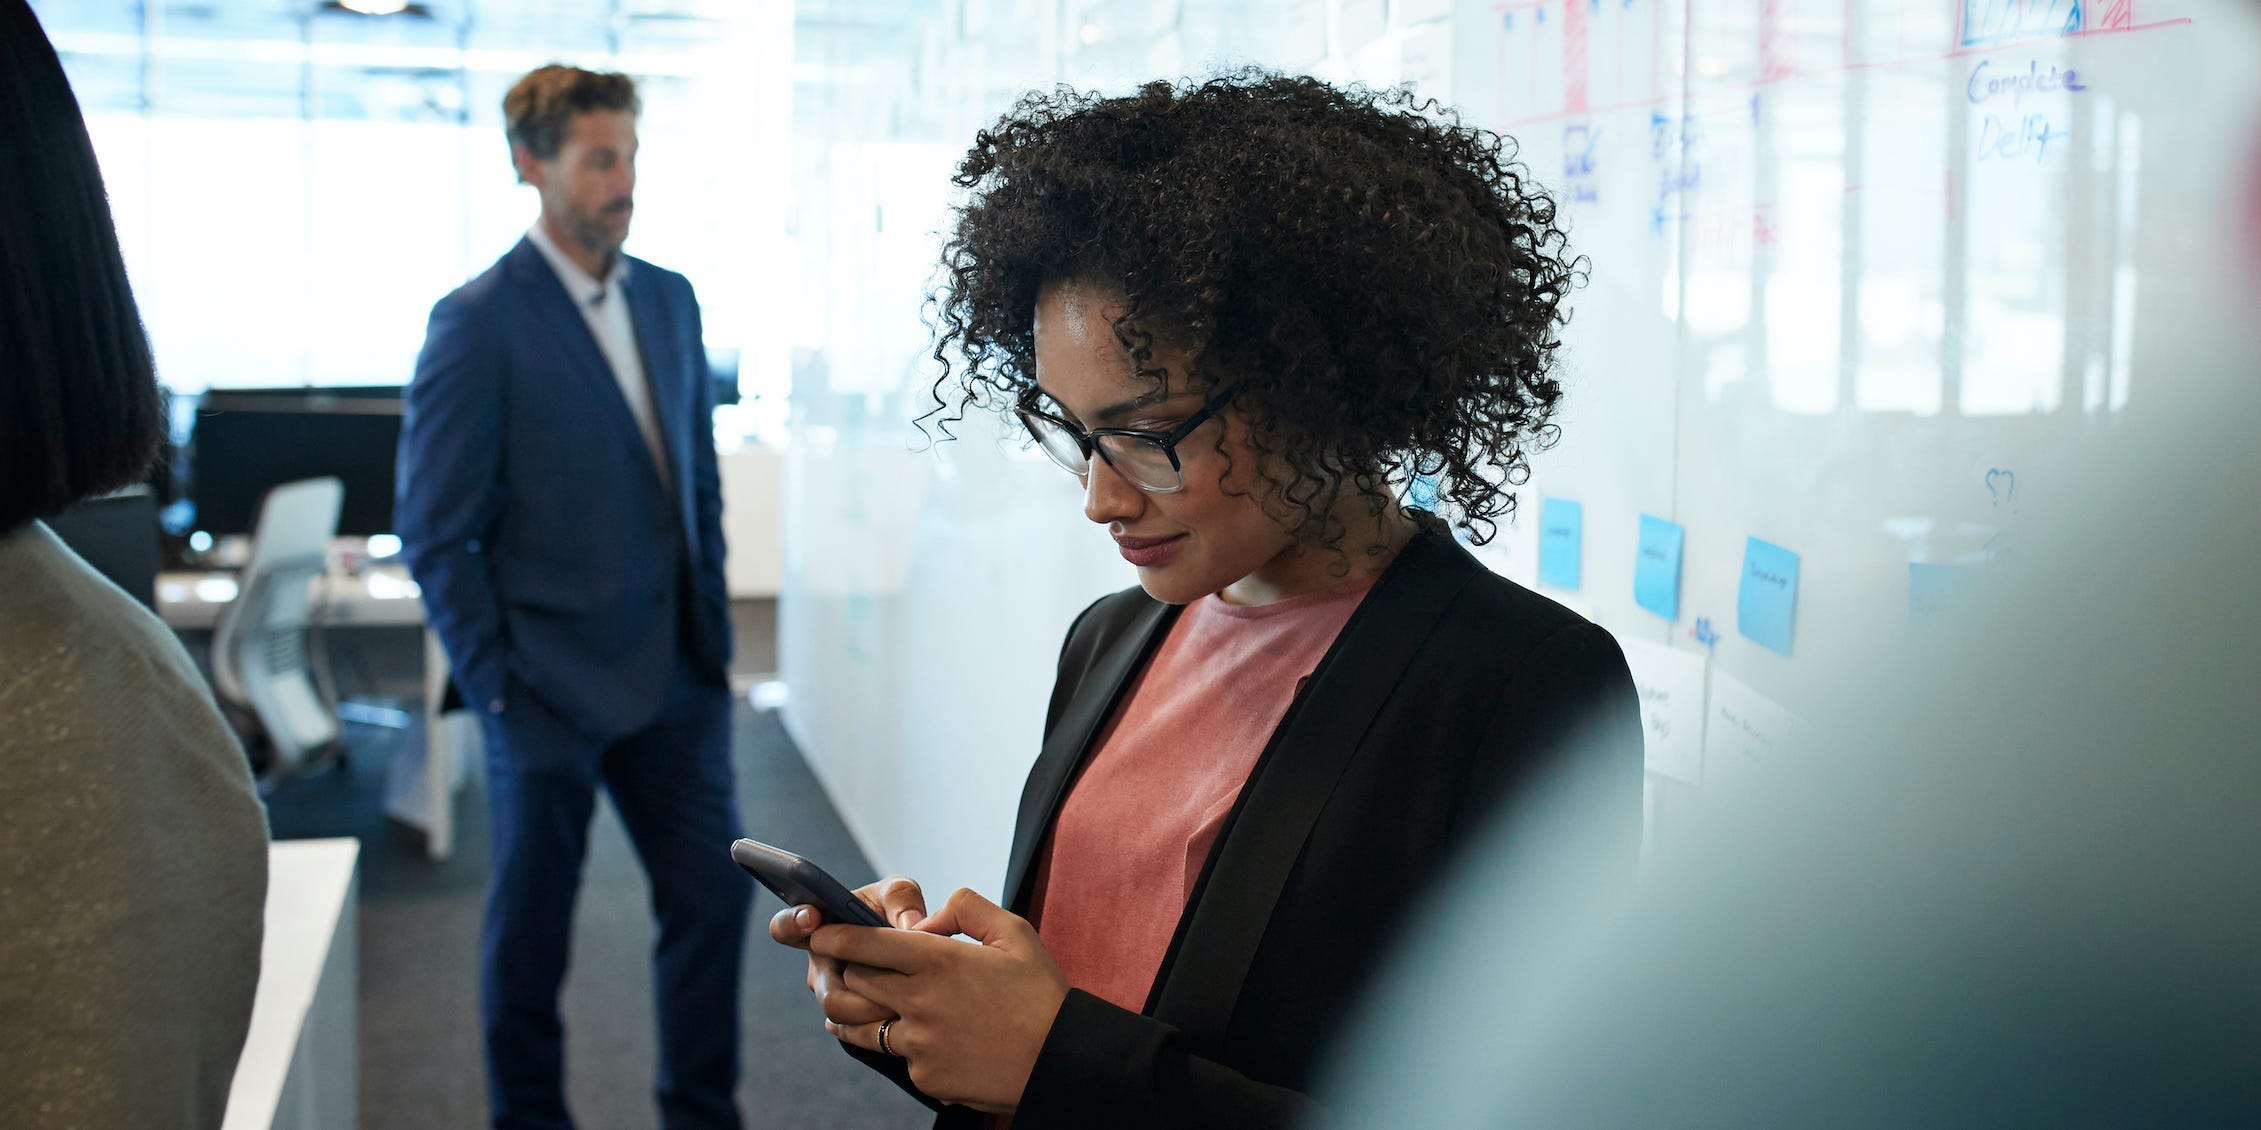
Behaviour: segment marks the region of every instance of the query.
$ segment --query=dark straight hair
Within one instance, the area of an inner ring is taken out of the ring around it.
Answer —
[[[133,484],[147,475],[165,433],[164,410],[146,334],[130,289],[93,145],[60,60],[25,0],[0,0],[0,532],[61,512],[82,499]]]

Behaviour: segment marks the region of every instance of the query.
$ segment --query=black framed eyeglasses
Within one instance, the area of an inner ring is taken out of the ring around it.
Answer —
[[[1184,480],[1177,445],[1220,410],[1238,387],[1233,385],[1210,397],[1197,412],[1167,432],[1107,428],[1089,429],[1026,404],[1015,410],[1037,445],[1060,467],[1080,477],[1087,475],[1094,452],[1127,481],[1149,493],[1171,493],[1184,489]]]

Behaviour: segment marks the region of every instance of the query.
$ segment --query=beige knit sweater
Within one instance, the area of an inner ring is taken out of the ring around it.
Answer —
[[[70,552],[41,524],[0,534],[0,1126],[11,1130],[218,1127],[245,1034],[259,969],[267,863],[265,814],[241,752],[192,662],[165,625]]]

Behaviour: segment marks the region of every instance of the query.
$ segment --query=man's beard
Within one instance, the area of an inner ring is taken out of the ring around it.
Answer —
[[[616,234],[616,229],[607,222],[607,216],[611,214],[608,210],[594,213],[576,213],[569,216],[570,235],[586,249],[602,256],[609,256],[617,252],[625,237],[625,230]]]

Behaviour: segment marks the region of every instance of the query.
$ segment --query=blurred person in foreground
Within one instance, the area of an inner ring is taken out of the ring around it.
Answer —
[[[1939,630],[1833,707],[1801,722],[1802,739],[1758,779],[1703,790],[1684,824],[1666,823],[1637,896],[1597,900],[1570,801],[1508,814],[1489,851],[1454,884],[1487,895],[1438,910],[1439,932],[1408,950],[1336,1068],[1335,1104],[1357,1126],[1598,1128],[2261,1126],[2261,769],[2252,720],[2261,608],[2250,585],[2261,534],[2249,520],[2261,463],[2238,435],[2215,435],[2201,449],[2237,454],[2195,486],[2177,474],[2178,510],[2160,511],[2107,483],[2063,495],[2135,521],[2106,531],[2021,541],[2027,567],[1970,591],[1965,622]]]
[[[1513,810],[1455,888],[1487,893],[1437,910],[1438,929],[1409,949],[1337,1065],[1333,1098],[1374,1126],[1468,1127],[2261,1127],[2261,741],[2257,739],[2261,458],[2250,432],[2261,411],[2251,310],[2261,299],[2261,245],[2191,240],[2172,275],[2145,277],[2150,305],[2193,333],[2139,324],[2137,393],[2110,428],[2088,430],[2052,464],[2020,469],[2032,484],[2015,556],[1984,566],[1952,621],[1918,626],[1803,718],[1791,750],[1730,788],[1705,784],[1683,825],[1667,821],[1638,894],[1597,886],[1585,866],[1575,781],[1561,783],[1553,804]],[[2211,36],[2191,71],[2243,82],[2249,112],[2226,123],[2261,122],[2261,6]]]
[[[259,972],[267,869],[267,826],[246,759],[189,656],[163,622],[72,553],[41,523],[79,502],[144,480],[163,438],[165,416],[147,339],[127,279],[94,150],[58,56],[23,0],[0,0],[0,324],[0,1127],[116,1130],[219,1126],[246,1031]]]
[[[727,857],[740,826],[734,794],[727,667],[731,646],[709,372],[696,297],[684,277],[621,252],[632,218],[639,102],[629,77],[549,65],[524,76],[503,100],[513,166],[541,200],[535,225],[496,265],[437,303],[406,399],[398,506],[404,548],[461,692],[481,718],[494,853],[480,955],[490,1108],[497,1128],[570,1126],[563,1085],[564,1038],[558,1004],[595,794],[609,792],[650,880],[659,937],[653,960],[659,1044],[657,1101],[669,1130],[737,1126],[738,996],[751,882]]]

